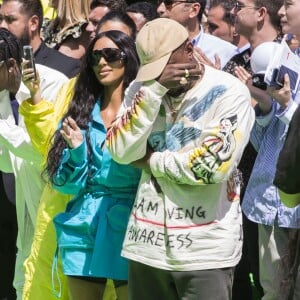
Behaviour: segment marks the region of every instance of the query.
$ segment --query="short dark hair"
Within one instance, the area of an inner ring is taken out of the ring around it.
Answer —
[[[40,31],[42,26],[43,20],[43,9],[42,4],[40,0],[3,0],[2,2],[3,4],[7,3],[11,1],[15,1],[21,4],[21,12],[25,15],[29,17],[29,18],[35,15],[38,17],[39,21],[39,33]]]
[[[231,13],[232,8],[233,8],[236,1],[234,0],[225,0],[227,1],[221,0],[211,0],[209,4],[209,9],[214,8],[220,6],[224,9],[224,12],[223,21],[227,23],[228,24],[233,25],[234,23],[234,19]]]
[[[207,2],[206,0],[197,0],[194,2],[198,2],[200,5],[201,6],[199,12],[198,16],[197,16],[200,23],[201,23],[202,19],[202,16],[206,8]]]
[[[271,0],[273,1],[267,0],[254,0],[253,2],[256,7],[264,7],[266,8],[269,15],[271,24],[272,24],[275,29],[281,32],[280,17],[278,14],[279,9],[281,8],[284,3],[284,1],[282,0]]]
[[[110,10],[121,11],[125,12],[127,5],[126,1],[124,0],[92,0],[90,6],[90,8],[91,10],[97,7],[101,6],[105,6],[109,8]],[[76,1],[78,0],[73,0]]]
[[[131,31],[131,36],[134,40],[135,39],[137,31],[136,25],[132,19],[128,16],[126,12],[114,11],[110,11],[102,17],[98,24],[96,31],[97,34],[102,25],[108,21],[118,21],[124,23]]]
[[[127,6],[126,11],[127,12],[140,13],[144,16],[147,21],[150,21],[160,16],[158,15],[157,11],[157,8],[155,4],[153,3],[142,1],[143,2],[139,2],[133,3]]]
[[[5,61],[11,58],[15,59],[19,67],[21,66],[22,58],[22,47],[17,37],[5,28],[0,28],[0,61],[5,60]]]

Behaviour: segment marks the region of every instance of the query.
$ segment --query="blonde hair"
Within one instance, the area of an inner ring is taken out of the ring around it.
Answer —
[[[57,24],[62,30],[66,27],[77,23],[87,21],[90,10],[90,0],[59,0],[58,2],[57,13],[57,18],[58,24]]]

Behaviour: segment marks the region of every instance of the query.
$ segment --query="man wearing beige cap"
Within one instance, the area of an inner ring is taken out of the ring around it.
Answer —
[[[142,176],[134,206],[130,216],[122,254],[129,259],[129,300],[171,299],[187,299],[191,300],[208,299],[231,299],[231,290],[234,267],[240,259],[242,246],[241,213],[239,202],[240,179],[236,167],[249,138],[249,134],[254,120],[254,114],[250,104],[250,96],[247,88],[231,75],[207,66],[197,63],[193,56],[193,45],[189,42],[187,30],[175,20],[159,18],[144,25],[137,37],[136,43],[141,65],[136,79],[127,90],[123,106],[107,135],[107,146],[114,159],[122,164],[131,163],[143,170]]]

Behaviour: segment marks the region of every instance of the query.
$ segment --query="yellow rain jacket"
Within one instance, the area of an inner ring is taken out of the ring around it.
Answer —
[[[61,212],[65,211],[66,204],[71,199],[72,195],[67,195],[59,193],[47,183],[44,190],[41,198],[37,216],[35,233],[30,255],[24,264],[25,272],[25,283],[23,291],[23,300],[35,300],[39,299],[48,300],[60,299],[67,300],[69,299],[66,277],[63,273],[59,260],[57,267],[52,270],[53,261],[57,243],[56,238],[55,229],[52,221],[54,216]],[[24,117],[26,126],[31,138],[32,143],[37,150],[45,157],[51,144],[51,139],[59,123],[67,109],[73,95],[75,82],[77,78],[73,78],[66,83],[61,89],[54,104],[43,100],[38,105],[31,105],[28,101],[24,101],[20,107],[20,112]],[[105,294],[105,300],[115,300],[116,298],[113,283],[109,280]]]

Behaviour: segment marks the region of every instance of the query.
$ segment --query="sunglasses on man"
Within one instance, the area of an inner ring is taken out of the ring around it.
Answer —
[[[113,63],[121,60],[125,60],[126,58],[126,54],[121,50],[117,48],[105,48],[101,49],[98,49],[93,51],[92,54],[92,65],[96,66],[97,65],[98,65],[101,58],[103,57],[107,63]]]

